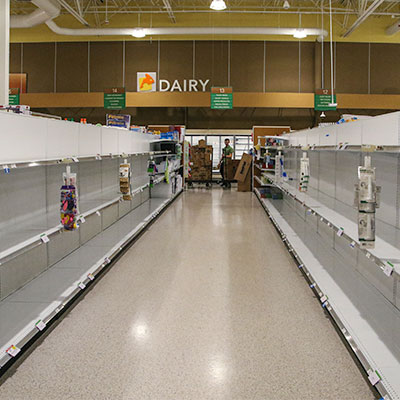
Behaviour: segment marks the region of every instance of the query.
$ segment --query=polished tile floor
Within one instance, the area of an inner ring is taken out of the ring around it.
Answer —
[[[17,400],[55,399],[198,400],[244,400],[249,399],[278,400],[366,400],[374,398],[351,357],[287,252],[254,195],[216,189],[190,191],[181,196],[114,266],[0,387],[0,399]]]

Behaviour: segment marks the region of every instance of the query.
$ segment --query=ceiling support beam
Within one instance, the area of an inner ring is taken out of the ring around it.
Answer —
[[[170,3],[169,0],[163,0],[163,3],[166,10],[169,18],[172,23],[176,23],[176,20],[175,15],[173,11]]]
[[[58,0],[59,4],[60,4],[72,15],[80,22],[84,25],[89,27],[89,23],[73,8],[64,0]]]
[[[342,36],[343,37],[347,37],[356,29],[374,12],[384,1],[385,0],[375,0],[357,19],[353,24]]]

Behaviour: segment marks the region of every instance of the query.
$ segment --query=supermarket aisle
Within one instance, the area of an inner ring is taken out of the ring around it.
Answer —
[[[0,399],[80,399],[175,400],[260,399],[277,400],[322,399],[365,400],[374,398],[353,361],[292,261],[254,195],[215,189],[211,191],[190,191],[176,201],[68,315],[0,388]]]

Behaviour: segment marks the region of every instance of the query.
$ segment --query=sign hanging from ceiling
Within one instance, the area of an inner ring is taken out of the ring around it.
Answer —
[[[9,91],[9,105],[19,105],[20,103],[20,92],[19,88],[10,88]]]
[[[112,88],[110,89],[106,89],[104,93],[104,108],[107,109],[117,110],[118,109],[124,109],[126,106],[126,99],[125,88]]]
[[[232,87],[212,87],[211,92],[211,109],[233,109],[233,91]]]
[[[314,109],[318,111],[323,111],[336,110],[337,106],[336,95],[333,96],[333,103],[332,101],[332,97],[331,90],[327,89],[317,89],[314,96]]]
[[[176,91],[181,92],[206,92],[210,80],[196,79],[171,80],[163,79],[159,79],[157,88],[157,72],[137,72],[137,92],[143,93],[150,92],[154,92],[158,90],[161,92],[164,92],[168,91],[172,92]]]

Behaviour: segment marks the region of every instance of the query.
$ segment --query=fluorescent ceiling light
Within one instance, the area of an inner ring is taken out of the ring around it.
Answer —
[[[212,0],[210,7],[212,10],[219,11],[225,10],[227,6],[226,5],[224,0]]]
[[[133,31],[132,36],[138,38],[142,38],[146,36],[145,32],[143,28],[135,28]]]
[[[293,32],[293,37],[300,39],[307,37],[307,35],[304,29],[296,29],[294,33]]]
[[[290,7],[290,2],[289,4],[288,0],[285,0],[283,6],[284,9],[289,9]]]

